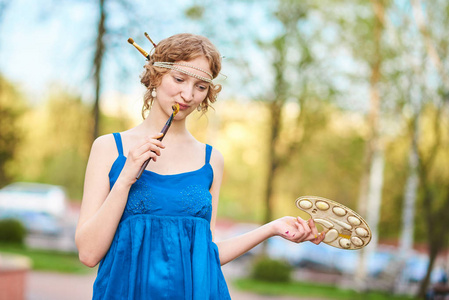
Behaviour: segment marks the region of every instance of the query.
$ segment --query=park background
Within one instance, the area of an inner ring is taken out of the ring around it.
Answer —
[[[263,223],[284,215],[296,215],[295,198],[304,195],[315,195],[335,200],[356,210],[368,221],[374,232],[372,243],[357,255],[357,266],[365,265],[362,261],[383,247],[392,248],[388,271],[400,277],[409,256],[424,254],[428,271],[420,278],[413,292],[422,297],[432,283],[431,270],[437,268],[447,271],[447,255],[449,219],[449,88],[448,66],[449,46],[449,4],[446,0],[423,1],[388,0],[256,1],[137,1],[115,0],[83,1],[50,1],[0,0],[0,187],[16,182],[40,182],[64,187],[72,205],[76,207],[81,200],[85,167],[93,139],[100,135],[124,130],[139,123],[144,88],[138,83],[145,59],[126,41],[130,36],[148,52],[152,46],[142,34],[147,31],[155,43],[175,33],[188,32],[205,35],[215,43],[223,56],[223,68],[216,81],[224,86],[218,100],[206,115],[196,113],[189,118],[189,126],[196,137],[220,150],[225,158],[225,170],[218,215],[224,224],[234,222]],[[374,275],[361,268],[352,275],[360,281],[357,286],[363,291]],[[389,289],[390,294],[398,290],[397,285]],[[388,279],[396,284],[407,282]]]

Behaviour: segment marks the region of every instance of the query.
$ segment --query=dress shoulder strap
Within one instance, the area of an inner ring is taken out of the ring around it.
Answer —
[[[123,156],[123,147],[120,133],[113,133],[114,138],[116,143],[117,149],[120,156]]]
[[[211,146],[207,144],[206,145],[206,158],[205,160],[206,164],[209,164],[212,150],[212,146]]]

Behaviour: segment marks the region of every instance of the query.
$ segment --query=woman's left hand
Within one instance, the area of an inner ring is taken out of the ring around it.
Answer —
[[[312,219],[306,221],[299,217],[296,218],[292,217],[283,217],[272,222],[275,231],[275,235],[278,235],[288,240],[296,243],[300,243],[306,241],[310,241],[315,244],[320,244],[323,240],[325,236],[325,232],[318,233],[318,231]]]

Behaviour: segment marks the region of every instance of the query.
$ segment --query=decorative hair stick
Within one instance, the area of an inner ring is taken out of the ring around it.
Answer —
[[[177,102],[176,104],[172,106],[172,108],[173,112],[161,131],[162,135],[158,140],[161,141],[165,136],[175,116],[179,111],[179,105]],[[136,175],[136,179],[139,179],[149,162],[151,158],[144,162],[137,176]]]
[[[150,58],[149,54],[144,50],[137,44],[136,44],[132,38],[130,38],[129,37],[128,42],[131,44],[144,56],[149,60]]]
[[[144,32],[144,34],[151,43],[152,43],[154,47],[155,49],[157,45],[154,43],[147,33],[148,32]]]

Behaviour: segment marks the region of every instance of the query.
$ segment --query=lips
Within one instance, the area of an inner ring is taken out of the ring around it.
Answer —
[[[187,105],[178,103],[179,105],[180,110],[185,110],[189,108],[189,106]]]

